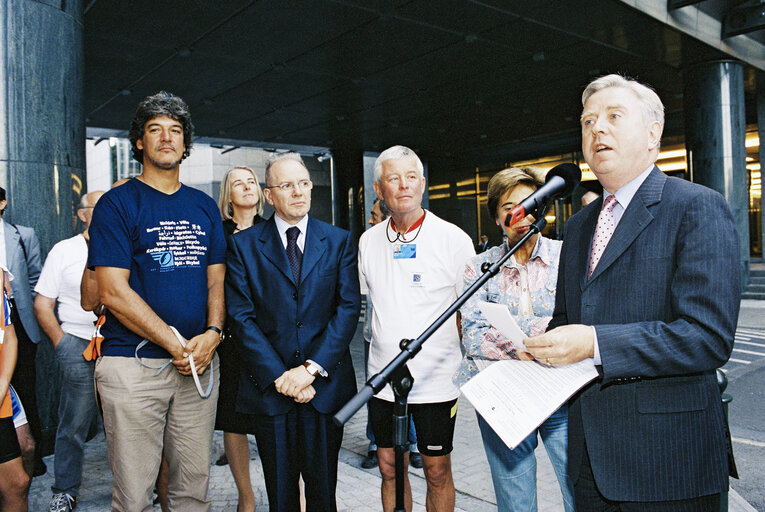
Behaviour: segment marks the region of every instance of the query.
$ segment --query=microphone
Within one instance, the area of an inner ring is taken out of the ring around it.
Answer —
[[[579,167],[572,163],[564,163],[556,166],[548,172],[544,185],[538,189],[511,210],[506,216],[504,222],[505,226],[511,226],[530,214],[537,216],[540,209],[545,208],[549,201],[555,199],[568,196],[581,181],[581,171]]]

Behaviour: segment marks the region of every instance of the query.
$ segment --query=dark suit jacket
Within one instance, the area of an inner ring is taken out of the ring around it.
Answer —
[[[239,342],[244,366],[240,377],[237,411],[271,416],[288,412],[294,405],[294,400],[276,392],[273,382],[285,371],[311,359],[328,371],[328,377],[317,377],[313,384],[317,394],[310,403],[319,413],[332,414],[356,393],[356,382],[348,347],[357,326],[360,309],[360,297],[355,248],[349,232],[309,217],[307,228],[300,284],[295,281],[273,217],[267,221],[235,234],[229,239],[226,280],[226,299],[233,337]]]
[[[602,361],[601,376],[572,400],[569,415],[569,472],[576,482],[585,441],[597,486],[607,499],[621,501],[667,501],[718,493],[727,489],[727,465],[724,422],[715,370],[730,358],[740,303],[739,245],[731,212],[722,196],[706,187],[663,175],[656,166],[632,199],[590,280],[586,278],[589,250],[603,198],[569,219],[561,255],[555,312],[548,330],[563,324],[595,325]]]
[[[40,244],[33,228],[18,225],[14,226],[5,221],[5,246],[8,268],[14,277],[11,286],[16,307],[24,329],[31,341],[37,344],[43,338],[33,311],[34,290],[41,272]]]

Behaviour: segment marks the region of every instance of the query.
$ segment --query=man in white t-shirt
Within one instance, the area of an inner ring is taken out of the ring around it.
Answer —
[[[63,240],[54,245],[47,258],[35,288],[34,312],[40,326],[53,344],[59,362],[61,391],[58,412],[59,419],[55,444],[55,479],[52,489],[53,494],[48,511],[65,512],[74,509],[82,476],[83,449],[90,426],[97,414],[93,380],[94,374],[94,362],[85,360],[83,354],[93,332],[95,316],[80,307],[80,281],[87,261],[89,236],[88,231],[94,206],[104,191],[94,191],[82,196],[77,214],[85,227],[83,232],[71,238]],[[58,304],[58,320],[54,312]]]
[[[371,320],[372,334],[368,365],[369,375],[378,374],[400,351],[400,339],[417,337],[458,297],[465,262],[475,254],[471,238],[458,227],[421,208],[425,184],[422,162],[410,148],[395,146],[383,151],[374,163],[374,190],[389,208],[391,218],[364,232],[359,242],[359,271],[362,290],[374,304]],[[458,331],[455,319],[448,321],[423,344],[422,349],[407,365],[415,381],[408,398],[415,425],[427,483],[427,510],[454,510],[455,496],[450,459],[459,392],[450,379],[461,361]],[[384,511],[393,510],[395,503],[395,475],[392,425],[393,393],[389,385],[370,401],[370,420],[378,448],[378,456],[382,477],[382,501]],[[408,478],[405,482],[407,510],[413,506]]]

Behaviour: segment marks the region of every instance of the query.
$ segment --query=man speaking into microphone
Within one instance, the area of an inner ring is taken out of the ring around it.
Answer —
[[[576,510],[705,511],[719,509],[720,493],[727,490],[728,464],[723,413],[715,373],[730,357],[739,309],[741,287],[738,260],[738,239],[730,209],[719,193],[681,179],[666,177],[656,166],[665,113],[659,96],[647,86],[613,74],[592,81],[583,92],[581,123],[583,156],[605,190],[602,197],[569,219],[561,253],[555,309],[547,333],[524,340],[535,359],[557,367],[592,358],[601,375],[573,398],[569,406],[569,473],[573,481]]]

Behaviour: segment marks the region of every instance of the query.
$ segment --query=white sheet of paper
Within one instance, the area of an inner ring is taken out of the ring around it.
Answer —
[[[480,301],[479,306],[483,314],[490,324],[498,330],[507,338],[511,341],[517,350],[528,352],[523,340],[527,337],[515,321],[506,305]]]
[[[578,363],[563,367],[547,367],[533,361],[503,360],[490,365],[461,387],[463,394],[509,448],[513,449],[550,416],[577,391],[599,375],[591,358]]]

